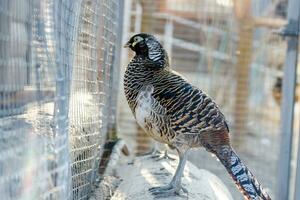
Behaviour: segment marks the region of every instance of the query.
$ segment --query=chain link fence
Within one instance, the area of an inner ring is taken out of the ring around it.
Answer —
[[[87,199],[91,193],[94,185],[99,180],[98,169],[104,143],[107,139],[108,125],[115,126],[109,120],[115,118],[116,106],[112,99],[116,99],[115,94],[118,88],[118,52],[120,36],[119,20],[122,7],[119,0],[29,0],[2,0],[0,4],[0,190],[1,198],[6,200],[27,199]]]

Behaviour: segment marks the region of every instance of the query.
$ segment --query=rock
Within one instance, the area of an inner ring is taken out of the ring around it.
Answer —
[[[104,176],[100,183],[93,191],[94,191],[89,199],[90,200],[107,200],[111,198],[113,192],[120,183],[121,181],[122,180],[117,177],[111,176]]]
[[[157,161],[149,156],[142,157],[138,157],[134,159],[133,164],[123,164],[116,169],[117,173],[123,181],[121,183],[114,193],[111,199],[114,200],[151,200],[155,198],[147,191],[151,187],[165,185],[169,183],[176,169],[178,163],[178,159],[174,161],[168,160],[163,160]],[[206,170],[198,168],[189,162],[187,162],[184,173],[184,176],[182,180],[183,186],[188,190],[188,194],[181,194],[187,197],[178,196],[167,198],[164,199],[180,200],[185,199],[196,200],[233,200],[231,195],[220,179],[213,174]]]

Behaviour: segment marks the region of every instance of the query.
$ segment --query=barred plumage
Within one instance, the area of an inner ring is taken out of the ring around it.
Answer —
[[[170,69],[167,54],[161,45],[152,35],[146,34],[136,34],[127,44],[136,54],[127,67],[124,78],[124,86],[125,94],[131,109],[139,125],[151,136],[156,140],[173,146],[177,149],[180,158],[180,162],[174,177],[169,185],[165,187],[152,188],[151,192],[158,197],[162,197],[177,193],[182,189],[181,184],[181,178],[186,158],[186,153],[190,148],[204,146],[206,150],[215,154],[226,168],[229,173],[234,180],[246,199],[271,199],[263,190],[258,182],[232,149],[229,140],[229,130],[224,116],[214,101],[201,90],[193,86],[177,73]]]

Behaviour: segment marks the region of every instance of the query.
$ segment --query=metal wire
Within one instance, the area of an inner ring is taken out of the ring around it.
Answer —
[[[117,105],[110,104],[108,100],[116,87],[111,83],[117,71],[115,59],[117,36],[118,14],[120,9],[118,0],[109,1],[105,0],[94,1],[90,0],[42,0],[2,0],[0,4],[0,148],[0,197],[7,200],[26,199],[87,199],[91,193],[94,185],[99,179],[98,174],[99,161],[102,153],[102,148],[107,136],[108,113],[115,114],[109,110]],[[118,85],[115,79],[114,84]]]
[[[73,197],[77,199],[85,199],[89,194],[92,188],[91,185],[96,179],[100,156],[103,153],[99,151],[106,139],[108,118],[107,118],[110,107],[108,100],[112,91],[111,81],[113,76],[112,72],[113,66],[113,54],[115,50],[117,16],[115,11],[118,9],[116,1],[94,1],[88,0],[82,2],[79,32],[75,53],[76,58],[74,64],[69,117],[70,115],[70,135],[72,136],[70,142],[71,147],[72,167]]]

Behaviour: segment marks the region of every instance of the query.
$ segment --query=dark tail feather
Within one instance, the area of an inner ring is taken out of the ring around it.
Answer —
[[[227,146],[222,146],[222,148],[216,152],[214,152],[221,162],[223,164],[230,175],[235,182],[240,191],[244,194],[245,199],[250,200],[271,200],[270,196],[266,193],[260,184],[249,170],[242,162],[238,156],[233,150],[230,146],[226,145]]]

